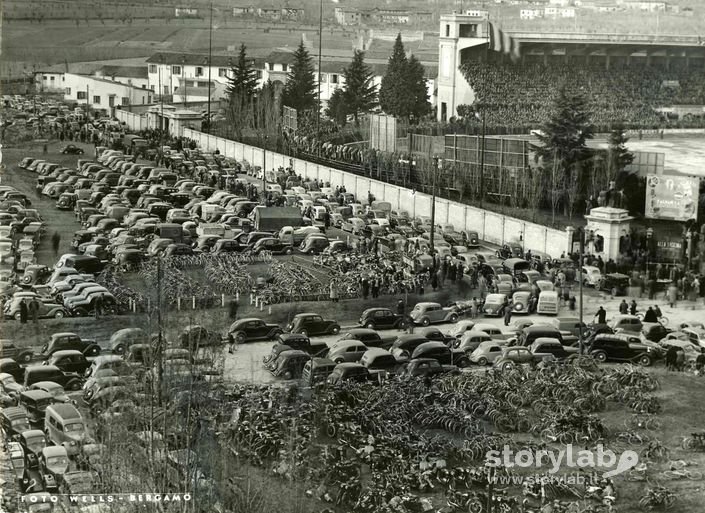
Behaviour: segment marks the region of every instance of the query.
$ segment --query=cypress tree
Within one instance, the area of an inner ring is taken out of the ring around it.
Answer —
[[[376,86],[373,82],[373,74],[371,70],[364,62],[364,52],[359,50],[355,50],[351,64],[344,71],[345,85],[343,97],[346,105],[346,113],[354,114],[355,124],[358,125],[358,117],[360,113],[367,112],[373,108],[377,100],[377,95]]]
[[[406,96],[405,71],[408,63],[400,32],[395,41],[392,53],[389,59],[387,69],[381,83],[379,94],[379,99],[380,107],[388,114],[396,116],[403,116],[400,112],[402,110],[401,101]]]
[[[287,76],[287,82],[283,92],[282,99],[283,105],[291,107],[300,112],[316,108],[317,90],[317,85],[314,75],[314,67],[312,59],[305,47],[302,39],[294,55],[294,62]]]

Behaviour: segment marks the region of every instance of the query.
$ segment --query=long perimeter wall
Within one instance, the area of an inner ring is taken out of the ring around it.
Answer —
[[[184,127],[182,136],[195,140],[206,151],[214,151],[218,149],[222,154],[240,161],[247,160],[251,165],[264,167],[266,154],[266,169],[292,166],[297,173],[304,177],[330,182],[332,186],[344,185],[347,191],[364,201],[369,190],[377,200],[390,202],[394,210],[404,210],[413,216],[431,216],[431,196],[376,180],[298,159],[274,152],[217,137]],[[445,199],[436,198],[436,225],[452,224],[456,230],[474,230],[478,232],[481,239],[489,243],[500,245],[506,242],[516,240],[523,234],[525,248],[549,254],[556,257],[569,248],[569,233],[496,213],[487,211]]]

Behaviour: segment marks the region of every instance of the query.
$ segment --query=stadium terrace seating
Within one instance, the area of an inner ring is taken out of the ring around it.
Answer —
[[[673,66],[669,71],[662,68],[635,65],[606,68],[604,64],[587,65],[583,63],[521,64],[470,61],[463,64],[462,71],[476,94],[477,100],[484,107],[488,126],[519,126],[535,128],[549,118],[554,99],[563,83],[571,90],[583,93],[588,101],[593,123],[599,127],[607,127],[617,122],[633,127],[654,127],[663,125],[662,115],[652,109],[676,104],[705,105],[705,71],[701,68],[687,70]],[[680,87],[667,87],[665,81],[678,81]]]

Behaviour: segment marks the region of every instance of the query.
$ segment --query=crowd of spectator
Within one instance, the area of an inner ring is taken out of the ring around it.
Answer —
[[[463,65],[463,71],[485,113],[487,126],[530,126],[537,127],[549,119],[554,102],[562,85],[566,86],[570,92],[583,94],[586,99],[593,124],[605,128],[620,121],[628,126],[653,128],[667,125],[668,119],[653,109],[678,104],[705,105],[705,70],[701,67],[682,68],[674,65],[668,71],[664,67],[636,65],[613,65],[609,69],[603,64],[589,64],[575,62],[518,64],[470,61]]]

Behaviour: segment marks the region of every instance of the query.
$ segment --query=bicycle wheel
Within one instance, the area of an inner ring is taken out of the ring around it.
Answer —
[[[468,513],[482,513],[484,508],[481,500],[477,498],[471,498],[467,504],[467,509]]]
[[[667,317],[663,316],[662,316],[657,320],[664,326],[668,326],[669,322],[669,320]]]
[[[643,321],[644,315],[643,313],[639,312],[637,312],[636,315],[639,320]]]
[[[695,470],[693,471],[686,471],[685,476],[687,479],[692,480],[702,480],[703,476],[703,473],[699,471]]]

